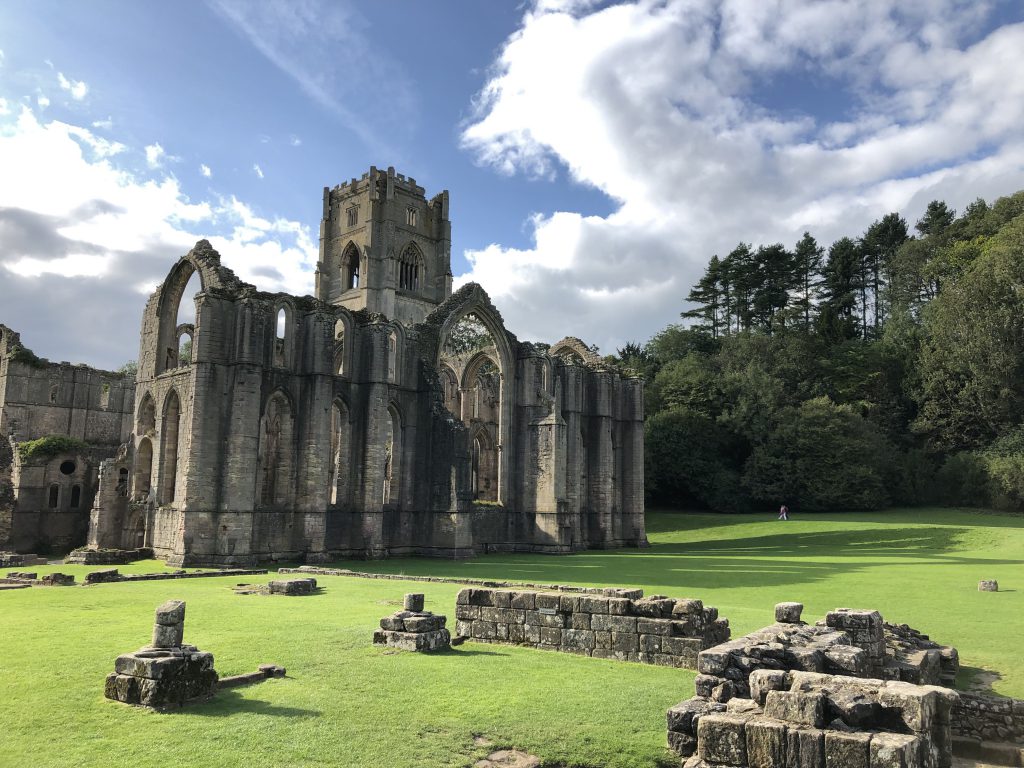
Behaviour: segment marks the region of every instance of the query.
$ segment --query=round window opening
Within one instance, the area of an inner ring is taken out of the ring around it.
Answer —
[[[62,474],[66,475],[70,475],[75,472],[76,466],[75,462],[69,460],[61,463],[59,469]]]

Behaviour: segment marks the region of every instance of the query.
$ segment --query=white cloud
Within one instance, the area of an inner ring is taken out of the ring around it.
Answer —
[[[199,169],[200,174],[204,177],[209,178],[212,176],[212,172],[209,166],[205,164],[200,164]]]
[[[45,122],[26,107],[0,134],[0,272],[0,320],[21,330],[23,340],[39,354],[56,360],[67,359],[114,367],[137,354],[139,317],[149,291],[163,280],[175,260],[203,236],[210,240],[240,277],[265,290],[309,294],[318,251],[307,229],[297,222],[260,216],[247,204],[235,198],[190,201],[174,177],[148,178],[115,166],[111,144],[85,128],[56,121]]]
[[[302,145],[302,141],[301,138],[295,135],[291,135],[289,138],[289,142],[292,147],[297,147]]]
[[[264,179],[264,173],[259,164],[254,162],[252,169],[256,176],[260,179]]]
[[[88,86],[85,82],[67,78],[62,72],[58,72],[57,75],[59,84],[61,89],[68,92],[74,100],[81,101],[85,98],[88,92]]]
[[[642,0],[594,10],[591,2],[539,0],[504,46],[461,139],[480,162],[499,171],[549,178],[565,171],[578,183],[601,190],[619,204],[611,216],[590,217],[571,212],[543,212],[532,219],[534,246],[517,250],[497,244],[466,254],[472,270],[456,281],[478,280],[496,297],[511,328],[531,339],[573,333],[608,347],[648,336],[679,316],[683,299],[713,253],[726,253],[739,241],[794,243],[806,228],[826,244],[843,234],[858,235],[875,219],[894,209],[916,220],[930,199],[943,198],[958,208],[980,195],[989,199],[1024,187],[1024,81],[1005,78],[1024,48],[1024,24],[1003,26],[979,40],[987,6],[962,0],[912,2],[845,0],[809,4],[790,0]],[[814,115],[815,88],[830,95],[834,110],[827,119]],[[771,102],[782,93],[797,102],[775,110]]]
[[[92,122],[91,126],[96,129],[109,130],[113,127],[113,122],[112,118],[108,116],[106,119],[98,120]]]
[[[145,146],[144,150],[147,164],[151,168],[157,168],[161,166],[162,162],[166,155],[164,148],[158,143]]]
[[[6,99],[0,97],[0,116],[6,115],[10,114],[10,108],[8,103]]]
[[[43,94],[37,94],[36,98],[36,102],[39,107],[44,109],[48,107],[51,103],[49,98]]]

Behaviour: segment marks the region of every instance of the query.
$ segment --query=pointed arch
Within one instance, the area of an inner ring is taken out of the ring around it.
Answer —
[[[388,417],[385,421],[385,451],[383,463],[383,505],[399,505],[401,501],[402,473],[404,442],[404,432],[402,416],[400,411],[395,403],[390,403],[387,410]]]
[[[510,435],[512,420],[512,406],[505,388],[511,385],[514,375],[516,358],[509,335],[505,330],[501,316],[482,287],[471,282],[452,295],[429,316],[426,322],[438,328],[438,344],[434,364],[439,368],[445,343],[455,325],[464,317],[471,314],[476,316],[488,331],[494,343],[494,356],[499,369],[497,377],[498,395],[496,440],[497,462],[497,483],[496,500],[504,504],[510,497],[509,466],[509,452],[502,449],[511,444]]]
[[[137,501],[144,501],[148,500],[151,490],[153,455],[153,446],[149,437],[143,437],[136,448],[134,464],[134,474],[132,484],[132,500]]]
[[[425,262],[422,252],[415,242],[409,242],[403,249],[398,260],[399,274],[399,289],[412,292],[419,291],[423,285],[425,276],[424,272]]]
[[[161,435],[160,494],[159,500],[161,504],[169,504],[175,500],[178,469],[178,448],[181,411],[180,398],[175,390],[171,388],[165,397],[160,431]]]
[[[152,434],[156,427],[155,404],[152,395],[147,391],[142,398],[138,411],[136,430],[136,434],[141,436],[143,435]]]
[[[580,339],[575,337],[566,337],[549,347],[548,354],[553,357],[566,358],[588,365],[599,365],[601,362],[600,358]]]
[[[341,397],[334,399],[331,410],[331,438],[329,503],[338,506],[345,506],[349,504],[351,497],[351,429],[349,408]]]
[[[336,315],[334,338],[334,349],[332,373],[336,375],[348,375],[350,371],[350,358],[352,343],[352,322],[351,317],[347,311],[337,310]]]
[[[285,368],[290,367],[295,338],[294,327],[295,309],[288,300],[280,300],[275,303],[272,317],[273,331],[269,336],[273,338],[272,361],[272,366],[278,368]]]
[[[292,501],[295,475],[294,448],[294,412],[292,400],[283,389],[276,389],[266,401],[260,421],[257,468],[256,507],[283,507]]]
[[[362,286],[361,269],[361,255],[358,247],[354,242],[350,240],[343,250],[340,263],[341,281],[341,292],[360,288]]]
[[[471,449],[472,485],[474,499],[486,501],[497,501],[497,458],[493,439],[487,428],[481,426],[474,434]]]
[[[441,382],[445,407],[451,414],[458,418],[462,418],[461,407],[461,394],[458,376],[450,365],[442,363],[440,371]]]

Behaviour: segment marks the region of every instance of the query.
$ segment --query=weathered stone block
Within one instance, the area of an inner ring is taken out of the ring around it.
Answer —
[[[517,624],[508,625],[508,641],[517,644],[523,644],[526,640],[525,629],[523,625]]]
[[[470,605],[470,597],[473,590],[467,589],[462,589],[457,593],[456,600],[456,605]]]
[[[825,732],[825,768],[870,768],[869,746],[872,734],[861,732],[849,732],[830,730]]]
[[[898,711],[900,719],[909,730],[919,733],[930,730],[935,723],[939,704],[939,695],[933,688],[895,681],[889,681],[879,690],[878,699],[882,707]]]
[[[783,691],[788,688],[789,680],[787,672],[780,670],[759,669],[752,671],[748,679],[748,684],[750,688],[751,698],[761,706],[764,706],[768,691]]]
[[[382,630],[391,631],[405,631],[405,623],[403,618],[398,613],[390,616],[386,616],[381,619],[379,625]]]
[[[481,620],[473,621],[471,637],[481,639],[496,639],[496,626],[495,622]]]
[[[578,610],[593,614],[609,614],[609,605],[610,599],[605,597],[589,596],[581,596],[579,600]]]
[[[312,578],[298,579],[274,580],[268,581],[268,586],[270,594],[278,594],[290,596],[305,595],[312,595],[316,590],[316,580]]]
[[[787,727],[785,723],[767,718],[755,716],[748,720],[744,730],[746,742],[747,765],[751,768],[778,768],[786,765],[787,733]]]
[[[404,619],[405,631],[410,632],[433,632],[444,628],[446,623],[446,617],[441,615],[420,614],[407,617]]]
[[[572,613],[579,610],[579,603],[582,598],[578,595],[564,594],[560,596],[559,609],[560,611],[566,613]]]
[[[702,651],[698,656],[698,671],[704,674],[718,676],[725,672],[730,665],[732,655],[731,651],[727,649],[722,649],[720,646]]]
[[[183,641],[183,637],[184,623],[179,623],[170,625],[158,623],[154,625],[151,646],[158,648],[173,648],[181,645]]]
[[[639,618],[637,621],[637,631],[642,635],[660,635],[667,636],[672,633],[672,621],[664,619],[653,619]]]
[[[594,614],[591,618],[591,627],[593,630],[637,633],[637,620],[635,617],[623,616],[616,616],[601,614]]]
[[[456,604],[456,619],[469,621],[480,618],[480,612],[481,608],[478,606],[473,606],[466,604]]]
[[[587,613],[576,612],[569,616],[569,625],[572,629],[583,630],[587,630],[591,629],[591,614]]]
[[[826,699],[822,693],[808,693],[796,691],[782,691],[772,690],[767,692],[765,702],[765,715],[770,718],[781,720],[795,724],[821,728],[824,724],[824,719]]]
[[[561,597],[558,593],[538,593],[536,596],[536,606],[538,611],[542,609],[551,610],[559,610]]]
[[[675,705],[667,711],[667,726],[669,731],[675,731],[687,733],[695,737],[697,733],[697,723],[700,717],[710,712],[721,710],[720,705],[715,705],[703,698],[695,697]]]
[[[425,596],[423,593],[408,593],[404,595],[403,604],[403,609],[407,611],[416,612],[421,612],[424,610]]]
[[[817,729],[801,727],[789,727],[787,734],[787,741],[786,768],[823,768],[825,759],[824,732]]]
[[[558,646],[562,644],[562,629],[551,627],[540,627],[540,644],[550,646]]]
[[[631,600],[620,597],[613,597],[606,600],[609,615],[623,616],[628,615],[631,609]]]
[[[668,731],[668,748],[682,757],[688,757],[694,754],[696,750],[697,742],[696,737],[687,733]]]
[[[978,588],[979,591],[990,592],[998,592],[999,590],[998,582],[995,580],[983,580],[979,581]]]
[[[868,674],[870,667],[870,660],[867,652],[859,647],[848,645],[835,645],[827,648],[823,651],[824,661],[824,669],[826,673],[846,675],[854,677],[863,677]]]
[[[789,623],[796,624],[801,622],[801,616],[804,605],[797,602],[782,602],[775,605],[775,621],[779,623]]]
[[[374,644],[380,644],[404,650],[416,652],[426,652],[444,649],[450,647],[451,638],[447,628],[434,631],[416,633],[383,631],[374,634]]]
[[[531,592],[512,592],[510,599],[510,607],[514,609],[535,611],[536,607],[535,593]]]
[[[716,763],[732,766],[745,766],[747,762],[746,745],[744,729],[746,717],[721,713],[710,713],[700,717],[698,724],[698,747],[697,754],[701,760],[711,763]]]
[[[511,603],[512,593],[508,591],[496,591],[493,595],[493,603],[494,607],[507,609],[511,607]]]
[[[562,634],[562,644],[565,649],[571,651],[592,651],[595,647],[595,637],[593,632],[588,630],[581,630],[565,629]]]
[[[874,733],[871,738],[869,749],[870,768],[921,768],[920,752],[922,747],[920,739],[909,735],[890,733]]]
[[[698,616],[702,616],[704,611],[704,607],[701,600],[695,599],[684,598],[675,600],[672,611],[673,616],[689,615]]]

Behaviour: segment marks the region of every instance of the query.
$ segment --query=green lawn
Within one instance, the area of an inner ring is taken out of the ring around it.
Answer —
[[[648,766],[672,763],[664,749],[664,709],[692,694],[692,672],[470,642],[448,653],[428,656],[383,651],[370,645],[371,631],[406,591],[426,591],[428,609],[452,615],[457,585],[322,577],[323,594],[304,598],[236,596],[229,587],[238,579],[220,578],[0,592],[0,768],[20,766],[303,766],[466,766],[495,747],[514,746],[542,756],[546,765]],[[343,564],[360,570],[582,584],[642,586],[649,593],[698,597],[720,609],[738,635],[771,622],[773,603],[792,599],[806,603],[805,618],[814,619],[836,606],[879,608],[889,621],[906,622],[960,648],[963,665],[998,672],[995,691],[1024,698],[1024,663],[1017,648],[1024,631],[1024,518],[970,511],[918,510],[870,514],[802,516],[785,524],[769,517],[649,513],[650,550],[589,552],[571,557],[495,555],[471,561],[408,559]],[[169,597],[187,600],[186,640],[213,653],[222,676],[248,671],[267,661],[287,666],[289,678],[226,692],[212,702],[171,714],[152,714],[104,700],[101,683],[117,655],[147,642],[155,606]],[[978,579],[998,578],[1001,593],[977,593]],[[86,573],[87,566],[31,569]],[[493,741],[493,748],[474,745],[478,733]],[[121,570],[155,570],[156,563],[141,563]]]

